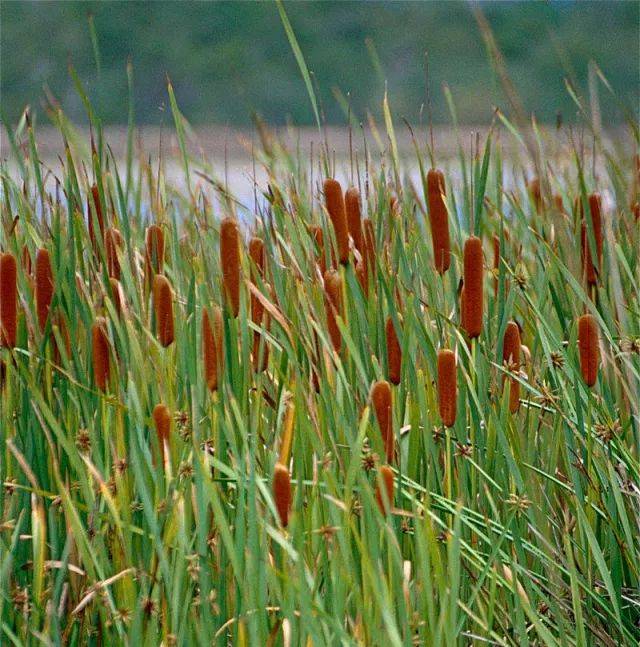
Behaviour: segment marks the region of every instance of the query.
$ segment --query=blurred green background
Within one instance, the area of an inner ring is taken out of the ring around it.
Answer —
[[[126,122],[127,108],[126,61],[132,59],[135,79],[135,110],[138,123],[170,122],[167,110],[166,77],[171,77],[182,112],[194,124],[219,123],[240,126],[249,124],[254,110],[270,123],[281,124],[290,120],[297,125],[314,123],[309,101],[275,4],[268,2],[198,2],[182,1],[146,2],[136,0],[121,2],[1,2],[1,100],[5,116],[14,122],[26,104],[40,110],[45,85],[74,120],[83,121],[83,109],[67,70],[68,61],[72,61],[105,122]],[[350,95],[353,111],[361,119],[368,108],[378,116],[386,79],[394,112],[417,122],[425,94],[423,54],[428,50],[435,123],[450,121],[441,85],[450,84],[461,122],[478,124],[490,121],[493,105],[506,105],[469,4],[458,2],[326,2],[287,2],[285,6],[310,69],[314,73],[327,122],[344,125],[346,118],[333,93],[335,88]],[[527,111],[534,111],[541,121],[554,121],[559,111],[567,122],[573,120],[575,107],[565,90],[563,78],[570,75],[586,94],[588,61],[595,59],[621,98],[637,113],[639,98],[639,41],[640,3],[636,2],[484,2],[480,4],[504,55],[509,73]],[[94,14],[102,65],[98,75],[87,18]],[[604,123],[615,123],[622,119],[613,101],[602,101]]]

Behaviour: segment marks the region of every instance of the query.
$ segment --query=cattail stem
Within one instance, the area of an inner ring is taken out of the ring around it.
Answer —
[[[598,325],[594,317],[588,313],[579,318],[578,323],[578,341],[581,373],[584,380],[588,387],[593,387],[597,380],[598,370],[600,361]]]
[[[173,296],[171,286],[165,275],[158,274],[154,277],[153,286],[153,298],[156,321],[156,330],[159,342],[164,347],[169,346],[174,340],[174,329]]]
[[[457,409],[457,374],[455,353],[448,349],[442,349],[438,352],[437,361],[437,384],[439,413],[445,427],[451,427],[455,424]]]
[[[371,398],[382,438],[387,463],[394,463],[394,438],[392,422],[392,394],[390,385],[386,380],[381,380],[373,384],[371,392]]]
[[[237,223],[234,218],[228,217],[221,222],[220,229],[220,247],[221,267],[223,278],[223,284],[224,292],[230,312],[232,313],[233,317],[237,317],[239,312],[240,300],[240,275],[241,271],[240,260],[240,237]]]
[[[348,235],[349,235],[344,198],[340,184],[334,179],[328,178],[324,183],[324,192],[326,208],[332,223],[336,239],[339,262],[344,265],[348,263],[349,249]]]
[[[15,257],[9,253],[4,253],[0,255],[0,346],[13,349],[16,345],[17,333],[17,262]]]
[[[465,241],[463,262],[464,268],[464,295],[463,324],[469,337],[473,339],[481,335],[483,320],[483,280],[484,274],[482,242],[478,237],[472,236]]]

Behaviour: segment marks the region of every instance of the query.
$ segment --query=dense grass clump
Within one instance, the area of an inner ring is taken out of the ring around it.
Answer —
[[[418,137],[413,160],[397,155],[391,114],[385,102],[388,141],[354,143],[354,164],[335,164],[325,147],[318,169],[263,130],[264,148],[254,154],[270,178],[250,212],[189,152],[190,144],[170,87],[184,177],[177,180],[132,147],[124,164],[112,155],[94,114],[91,156],[62,113],[51,112],[66,145],[58,167],[48,171],[38,156],[37,133],[28,119],[8,128],[14,166],[2,165],[0,288],[1,350],[0,463],[0,644],[35,644],[45,636],[52,644],[427,645],[634,645],[640,638],[640,473],[639,454],[640,339],[638,183],[632,152],[595,136],[588,156],[564,130],[520,132],[504,117],[472,155],[425,165],[438,154]],[[404,169],[418,169],[416,184]]]

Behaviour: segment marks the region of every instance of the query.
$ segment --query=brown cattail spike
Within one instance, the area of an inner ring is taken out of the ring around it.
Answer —
[[[123,238],[119,230],[115,228],[108,228],[105,234],[105,252],[108,276],[120,281],[121,269],[119,254],[124,242]]]
[[[164,233],[161,227],[154,224],[147,228],[145,236],[145,274],[150,286],[154,274],[161,274],[163,270],[165,251]]]
[[[156,328],[158,339],[161,345],[165,347],[169,346],[174,340],[174,329],[173,296],[171,286],[165,275],[158,274],[154,277],[153,286],[153,298],[156,321]]]
[[[393,463],[394,455],[394,437],[392,423],[392,394],[390,385],[386,380],[381,380],[373,384],[371,392],[371,398],[383,441],[387,463]]]
[[[163,404],[158,404],[154,407],[153,414],[153,418],[158,440],[162,464],[165,465],[167,458],[167,453],[169,446],[171,426],[171,415],[169,409]]]
[[[542,194],[541,189],[541,185],[539,179],[535,178],[528,183],[527,188],[532,201],[534,204],[537,211],[541,211],[543,206]]]
[[[401,376],[402,352],[392,317],[388,317],[386,324],[386,341],[387,351],[388,373],[389,380],[392,384],[396,385],[400,384]]]
[[[341,186],[335,179],[328,178],[324,183],[324,190],[325,202],[327,210],[333,225],[338,251],[338,257],[341,264],[348,264],[349,247],[348,238],[349,233],[346,215],[345,204]]]
[[[448,349],[442,349],[438,352],[437,361],[437,385],[439,413],[443,423],[447,427],[451,427],[455,424],[457,408],[457,374],[455,353]]]
[[[240,237],[237,223],[234,218],[228,217],[221,222],[220,229],[220,252],[224,291],[229,309],[234,317],[238,315],[240,303]]]
[[[124,308],[124,298],[121,285],[119,281],[114,278],[110,278],[109,282],[111,290],[111,295],[115,310],[118,316],[121,316]]]
[[[46,325],[53,296],[54,290],[53,276],[49,253],[46,249],[38,249],[36,254],[35,269],[35,293],[37,316],[40,329],[42,332]]]
[[[359,190],[355,187],[351,187],[346,191],[345,198],[345,204],[347,219],[348,230],[354,242],[354,246],[362,255],[364,251],[364,246],[361,216],[361,203]]]
[[[479,238],[472,236],[465,241],[463,262],[464,266],[464,318],[466,331],[470,338],[478,337],[481,333],[483,321],[483,279],[484,275],[482,242]]]
[[[94,378],[97,388],[102,391],[106,391],[109,379],[110,365],[109,342],[106,330],[106,321],[103,317],[98,317],[92,327],[92,358]]]
[[[387,515],[393,509],[394,495],[394,475],[392,470],[387,464],[380,467],[378,475],[378,482],[375,494],[377,503],[382,514]]]
[[[342,304],[342,279],[338,271],[333,270],[329,270],[324,274],[325,294],[325,305],[327,320],[328,332],[335,352],[339,353],[341,349],[342,341],[340,330],[337,323],[337,317],[343,315]]]
[[[435,270],[442,275],[450,267],[450,239],[447,207],[444,199],[445,193],[445,185],[443,172],[431,168],[427,174],[427,193],[430,225],[432,236]]]
[[[507,324],[504,335],[503,348],[503,363],[506,369],[515,374],[519,373],[520,367],[521,339],[518,325],[515,322],[511,321]],[[511,377],[510,381],[509,404],[509,409],[511,413],[516,413],[520,404],[520,382],[516,379]],[[503,387],[506,380],[507,376],[503,376]]]
[[[204,374],[207,385],[210,391],[217,391],[222,372],[223,360],[223,320],[221,308],[214,306],[211,319],[210,319],[208,311],[204,308],[202,320],[202,338],[203,352]]]
[[[104,221],[102,205],[100,200],[99,189],[95,183],[91,188],[87,201],[87,207],[88,229],[90,238],[94,251],[97,250],[98,246],[94,228],[94,223],[96,220],[100,231],[100,238],[102,238],[104,233]]]
[[[253,264],[252,267],[252,279],[255,284],[255,278],[256,272],[264,281],[265,256],[264,241],[258,237],[252,237],[249,242],[248,249],[249,256]]]
[[[580,317],[578,323],[578,338],[580,365],[583,378],[588,387],[593,387],[597,380],[598,371],[600,360],[598,327],[595,318],[591,315],[587,314]]]
[[[9,253],[0,254],[0,346],[10,348],[15,347],[17,335],[17,262],[15,257]]]
[[[291,491],[291,481],[289,471],[282,463],[276,463],[274,470],[273,481],[273,495],[276,508],[281,524],[284,528],[288,526],[292,498]]]
[[[580,202],[580,210],[582,223],[581,228],[582,257],[583,269],[586,280],[589,285],[595,285],[601,268],[603,244],[602,223],[602,206],[600,194],[596,193],[591,193],[588,198],[589,210],[591,215],[591,219],[593,238],[595,245],[596,259],[595,263],[593,260],[591,239],[588,225],[585,220],[582,202]]]

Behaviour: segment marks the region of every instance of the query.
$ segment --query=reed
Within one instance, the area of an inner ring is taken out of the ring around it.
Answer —
[[[597,284],[599,274],[601,270],[603,246],[602,219],[602,203],[600,194],[593,193],[588,196],[588,201],[593,233],[593,239],[595,243],[596,261],[593,260],[592,249],[590,242],[589,230],[584,213],[584,207],[581,200],[579,202],[579,208],[581,223],[581,253],[583,270],[583,274],[588,285],[593,285]]]
[[[215,305],[212,310],[212,317],[210,318],[207,308],[203,308],[202,323],[202,342],[204,374],[206,383],[208,388],[211,392],[216,391],[219,387],[224,360],[223,339],[223,317],[221,308]]]
[[[342,189],[339,183],[334,179],[329,178],[324,181],[324,195],[326,208],[333,226],[335,236],[337,245],[338,257],[340,263],[344,265],[348,263],[349,253],[349,233],[344,200]]]
[[[169,445],[171,430],[171,415],[167,406],[160,403],[155,406],[153,410],[152,415],[157,436],[160,453],[161,462],[164,467],[168,461]]]
[[[373,384],[371,391],[371,398],[382,439],[387,463],[392,464],[394,460],[395,441],[393,432],[392,419],[392,394],[390,384],[384,380],[379,380]]]
[[[520,330],[516,322],[511,321],[507,323],[504,335],[502,356],[505,367],[511,372],[517,374],[520,369],[521,339]],[[518,380],[514,378],[510,378],[509,403],[509,409],[512,414],[518,411],[520,404],[520,384]],[[504,375],[502,380],[503,388],[508,376]]]
[[[350,187],[345,194],[345,205],[348,229],[350,235],[353,240],[355,247],[362,257],[364,250],[364,245],[362,225],[361,214],[361,200],[359,190],[355,187]]]
[[[44,331],[48,319],[50,307],[54,292],[54,281],[49,252],[43,248],[37,249],[35,264],[35,294],[37,317],[40,330]]]
[[[456,421],[457,405],[457,370],[455,353],[449,349],[442,349],[438,351],[437,360],[437,385],[439,413],[443,424],[447,427],[453,427]]]
[[[484,291],[483,281],[484,275],[482,242],[479,238],[472,236],[465,241],[463,256],[464,280],[464,321],[465,329],[469,337],[473,339],[481,335],[483,323]]]
[[[390,382],[395,385],[399,385],[401,380],[402,356],[402,351],[394,325],[391,317],[388,317],[385,325],[386,339],[387,360],[388,368],[388,377]]]
[[[17,333],[17,262],[15,257],[10,253],[2,253],[0,256],[0,346],[7,348],[12,348],[16,347]]]
[[[585,383],[588,387],[592,387],[596,384],[600,362],[599,339],[598,325],[594,317],[588,313],[580,317],[578,321],[578,343],[581,374]]]
[[[336,353],[340,352],[342,344],[342,336],[336,319],[343,316],[342,291],[342,279],[339,272],[335,270],[328,270],[324,275],[325,299],[325,309],[326,313],[328,330],[331,342]]]
[[[435,270],[440,274],[447,271],[450,265],[450,238],[447,206],[444,199],[446,194],[444,176],[440,170],[430,169],[427,174],[427,192],[428,210],[432,239]]]
[[[238,316],[240,304],[240,288],[241,272],[240,249],[240,238],[238,225],[235,219],[231,217],[227,217],[220,223],[220,258],[223,281],[223,289],[228,307],[234,318]]]
[[[174,340],[174,328],[173,295],[171,286],[167,278],[161,274],[155,274],[153,282],[153,299],[156,322],[156,331],[159,342],[164,347],[168,347]]]
[[[92,360],[94,379],[96,385],[99,390],[105,392],[108,386],[110,371],[110,361],[109,342],[107,332],[107,321],[102,317],[97,317],[92,327]]]
[[[289,471],[286,466],[278,462],[274,467],[273,482],[273,498],[281,525],[286,528],[289,522],[289,517],[292,499],[291,486],[291,480]]]
[[[394,500],[394,474],[391,468],[387,465],[382,465],[378,471],[378,482],[376,486],[375,494],[376,502],[382,514],[386,516],[392,511]]]

